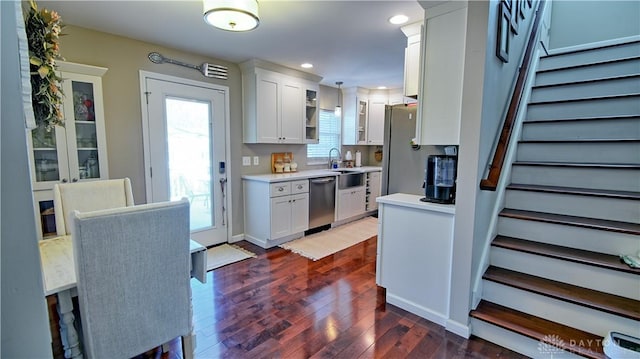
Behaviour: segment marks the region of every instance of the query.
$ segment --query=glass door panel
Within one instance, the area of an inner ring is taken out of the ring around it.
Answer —
[[[186,196],[190,202],[191,231],[212,227],[214,225],[212,211],[211,149],[210,134],[210,103],[171,97],[166,97],[166,122],[170,194],[170,200],[177,200]]]
[[[61,129],[57,127],[48,131],[43,127],[39,127],[31,131],[31,136],[33,149],[35,176],[35,180],[38,182],[57,181],[60,179],[60,172],[57,147],[56,134],[56,130]]]

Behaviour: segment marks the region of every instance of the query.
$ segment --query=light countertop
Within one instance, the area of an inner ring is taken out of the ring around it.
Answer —
[[[369,166],[365,166],[357,168],[341,168],[337,170],[321,169],[323,170],[309,170],[286,173],[276,173],[253,175],[243,175],[242,180],[248,180],[266,182],[278,182],[298,180],[321,177],[328,176],[337,176],[341,173],[339,171],[369,172],[381,171],[381,167]]]
[[[401,193],[397,193],[379,197],[375,201],[382,204],[387,204],[407,207],[429,211],[433,211],[451,214],[455,214],[455,205],[451,204],[443,204],[419,201],[423,196]]]

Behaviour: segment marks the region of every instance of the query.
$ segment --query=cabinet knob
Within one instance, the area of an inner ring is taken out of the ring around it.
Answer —
[[[297,189],[301,189],[304,187],[302,185],[298,185],[297,188]]]
[[[72,182],[76,183],[74,182],[78,182],[78,178],[74,178],[73,177]]]
[[[63,183],[67,183],[69,181],[65,178],[63,178],[62,181]]]
[[[282,192],[284,189],[284,187],[280,187],[279,186],[278,191]]]

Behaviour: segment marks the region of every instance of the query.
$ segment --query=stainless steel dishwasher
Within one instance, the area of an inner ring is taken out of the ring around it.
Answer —
[[[330,224],[335,220],[335,207],[336,185],[336,179],[333,175],[329,177],[313,178],[309,180],[309,229],[311,229]]]

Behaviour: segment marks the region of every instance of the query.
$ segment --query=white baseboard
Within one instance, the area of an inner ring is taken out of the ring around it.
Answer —
[[[420,305],[416,303],[405,299],[395,295],[391,293],[387,290],[386,299],[387,303],[391,304],[417,315],[439,325],[445,327],[447,323],[447,318],[444,314],[436,312],[430,309]]]
[[[300,232],[274,240],[265,240],[247,235],[243,235],[244,239],[248,241],[265,249],[273,248],[289,241],[300,238],[304,236],[304,232]]]
[[[626,43],[640,40],[640,35],[636,35],[632,36],[615,39],[607,40],[596,42],[578,45],[565,47],[561,48],[549,49],[548,54],[551,55],[561,54],[561,53],[577,51],[599,47],[615,45],[622,44]]]
[[[471,333],[471,329],[469,323],[465,324],[449,319],[448,318],[446,325],[446,330],[467,339],[470,337]]]
[[[228,241],[230,243],[236,243],[241,241],[245,239],[244,233],[236,235],[235,235],[231,237]]]

